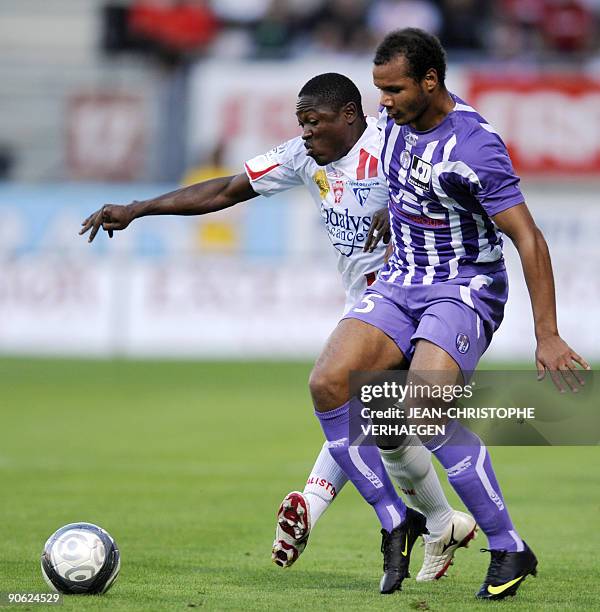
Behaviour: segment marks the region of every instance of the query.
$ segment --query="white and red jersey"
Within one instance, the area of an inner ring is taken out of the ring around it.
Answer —
[[[356,303],[382,266],[386,247],[381,240],[373,253],[364,253],[363,249],[374,213],[388,205],[388,188],[379,164],[380,132],[376,125],[377,121],[369,116],[366,130],[347,155],[339,160],[325,166],[320,166],[308,155],[302,139],[298,137],[286,142],[266,153],[245,162],[245,169],[254,191],[267,197],[301,185],[306,186],[317,206],[331,242],[337,253],[338,267],[346,294],[346,312]]]

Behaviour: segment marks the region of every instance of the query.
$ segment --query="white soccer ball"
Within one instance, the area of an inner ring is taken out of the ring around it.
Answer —
[[[52,534],[45,544],[41,559],[42,574],[49,587],[57,592],[76,594],[97,594],[104,593],[112,586],[118,575],[120,568],[120,554],[114,539],[102,528],[93,524],[84,522],[65,525]]]

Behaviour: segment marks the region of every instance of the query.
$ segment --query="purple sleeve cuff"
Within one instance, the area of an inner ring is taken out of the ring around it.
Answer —
[[[517,205],[524,203],[525,199],[522,193],[519,190],[510,197],[503,198],[498,201],[491,202],[483,202],[482,205],[488,215],[491,217]]]

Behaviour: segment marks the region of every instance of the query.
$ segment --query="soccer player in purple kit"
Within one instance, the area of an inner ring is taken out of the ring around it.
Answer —
[[[425,383],[466,383],[502,320],[507,294],[507,279],[502,251],[502,232],[510,237],[518,251],[531,300],[537,345],[535,355],[539,379],[548,371],[559,389],[576,389],[581,382],[575,368],[590,366],[558,334],[553,276],[547,245],[528,210],[503,141],[483,117],[445,88],[446,55],[437,38],[420,30],[411,28],[389,33],[376,50],[373,72],[374,85],[381,91],[381,127],[384,132],[381,160],[390,195],[389,207],[394,249],[389,261],[360,303],[345,316],[329,339],[311,374],[310,387],[316,411],[334,458],[381,517],[385,571],[380,591],[395,591],[407,575],[410,551],[422,524],[387,485],[378,452],[366,446],[354,447],[348,440],[350,395],[348,375],[351,371],[398,368],[410,361],[409,380],[413,372]],[[455,421],[447,425],[445,435],[423,441],[447,471],[449,481],[488,538],[491,556],[489,568],[477,598],[498,600],[515,593],[528,575],[536,573],[537,560],[512,523],[486,449],[480,438]]]

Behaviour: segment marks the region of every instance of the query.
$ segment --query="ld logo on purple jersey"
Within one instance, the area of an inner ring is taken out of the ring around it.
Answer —
[[[456,347],[459,353],[464,354],[469,350],[470,344],[469,337],[463,333],[458,333],[456,339]]]
[[[410,173],[408,180],[409,183],[414,186],[427,191],[430,187],[432,171],[432,165],[415,155],[413,155]]]

